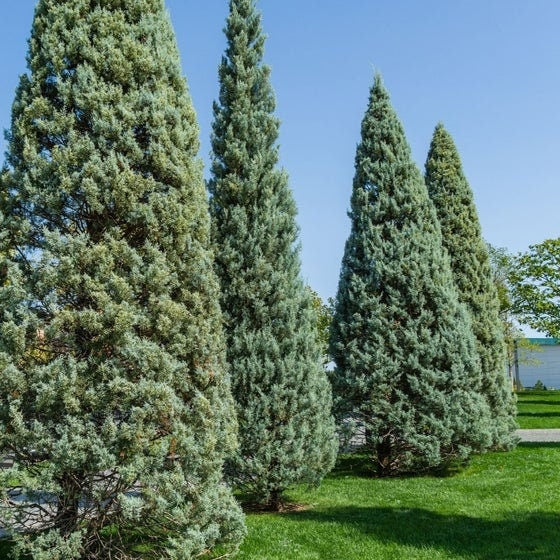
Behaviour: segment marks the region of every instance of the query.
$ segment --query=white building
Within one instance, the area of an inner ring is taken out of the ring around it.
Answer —
[[[560,389],[560,340],[552,338],[528,338],[527,340],[538,347],[538,349],[532,350],[520,349],[518,354],[519,360],[519,375],[522,386],[526,388],[531,388],[540,380],[547,388],[554,389]]]

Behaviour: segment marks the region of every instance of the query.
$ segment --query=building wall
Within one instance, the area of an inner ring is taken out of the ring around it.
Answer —
[[[540,351],[528,351],[519,364],[519,372],[522,385],[527,388],[532,387],[539,379],[548,388],[560,389],[560,345],[544,345],[540,347]],[[530,363],[522,363],[526,361]]]

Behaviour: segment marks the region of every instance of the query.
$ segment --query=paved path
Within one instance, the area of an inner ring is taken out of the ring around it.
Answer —
[[[521,429],[516,432],[519,437],[520,437],[522,442],[560,442],[560,429]]]

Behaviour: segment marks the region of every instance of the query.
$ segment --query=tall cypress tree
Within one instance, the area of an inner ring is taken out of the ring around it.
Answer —
[[[451,460],[465,458],[475,450],[482,449],[489,443],[488,407],[474,389],[480,378],[480,367],[476,356],[473,335],[466,310],[459,303],[447,256],[442,246],[440,227],[421,175],[413,162],[403,129],[390,103],[388,94],[378,75],[371,90],[368,107],[362,123],[361,142],[357,149],[350,215],[352,228],[345,247],[331,336],[331,351],[337,366],[333,378],[338,412],[342,418],[352,417],[364,425],[373,464],[381,475],[440,467]]]
[[[9,279],[1,286],[0,357],[0,455],[9,450],[15,454],[15,469],[4,476],[21,479],[25,500],[1,512],[19,542],[18,551],[37,559],[197,558],[217,545],[235,548],[244,532],[241,512],[222,480],[223,459],[235,445],[234,408],[225,367],[225,352],[219,307],[219,286],[212,266],[208,205],[198,152],[198,126],[181,68],[174,35],[163,0],[39,0],[35,13],[28,57],[29,72],[22,77],[15,99],[8,147],[2,244],[14,258],[5,263]],[[23,525],[35,535],[31,540],[16,531]]]
[[[279,123],[273,114],[275,102],[269,79],[269,68],[262,63],[264,44],[260,16],[252,0],[231,0],[226,28],[227,48],[219,69],[220,89],[219,103],[214,104],[212,179],[209,184],[217,269],[223,290],[222,307],[226,319],[227,352],[239,425],[240,449],[229,465],[233,479],[271,509],[279,507],[282,492],[294,482],[320,480],[333,464],[335,451],[334,424],[331,414],[330,386],[321,365],[321,353],[316,335],[316,320],[310,294],[301,280],[295,205],[286,174],[277,168],[278,156],[277,142]]]
[[[470,314],[483,373],[481,391],[490,406],[492,417],[492,445],[497,448],[510,448],[515,442],[515,401],[505,370],[505,347],[498,295],[492,277],[487,246],[483,239],[472,192],[464,174],[459,154],[452,138],[441,123],[435,129],[426,163],[426,184],[441,224],[444,246],[449,254],[452,270],[459,294],[460,301],[465,304]]]

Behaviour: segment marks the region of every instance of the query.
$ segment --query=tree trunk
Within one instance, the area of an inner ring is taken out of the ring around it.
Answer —
[[[266,509],[270,511],[275,511],[277,512],[281,510],[283,504],[282,499],[282,492],[278,490],[275,490],[270,493],[269,499],[266,505]]]

